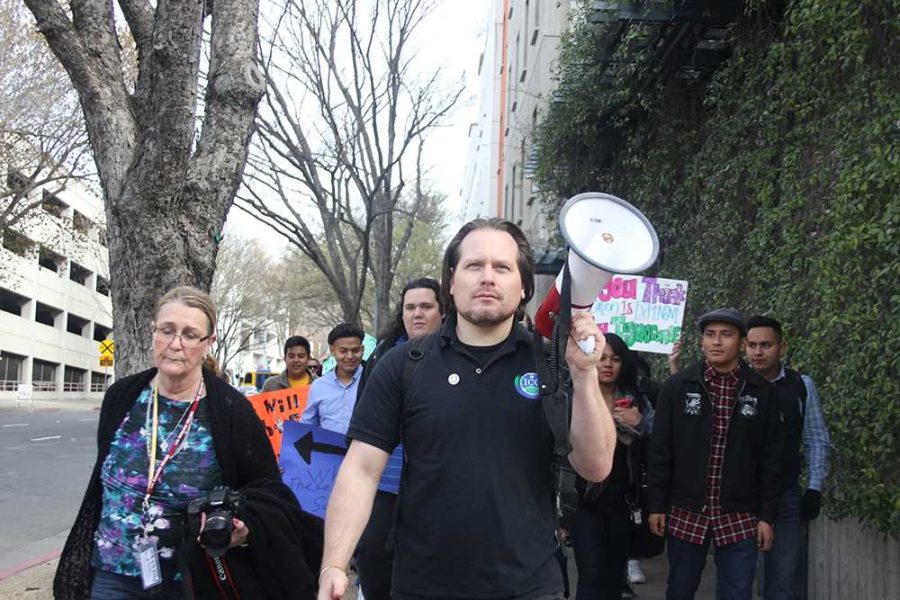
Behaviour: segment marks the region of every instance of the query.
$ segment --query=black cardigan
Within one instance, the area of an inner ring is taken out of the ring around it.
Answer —
[[[322,520],[301,510],[292,492],[282,482],[273,452],[261,422],[244,396],[223,381],[204,370],[207,406],[215,451],[225,486],[243,491],[245,498],[244,520],[250,530],[249,547],[229,549],[224,558],[242,598],[283,598],[310,599],[315,597],[323,543]],[[91,557],[102,504],[101,466],[107,455],[116,431],[157,370],[150,370],[118,380],[105,393],[99,420],[97,459],[83,501],[60,558],[54,582],[55,598],[78,600],[90,598],[93,572]],[[195,539],[186,539],[181,546],[178,561],[184,576],[186,597],[216,598],[219,594],[202,549]]]

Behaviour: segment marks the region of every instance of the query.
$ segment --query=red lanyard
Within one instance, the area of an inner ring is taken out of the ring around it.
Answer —
[[[153,420],[149,452],[150,458],[149,465],[147,490],[143,502],[145,508],[149,507],[149,499],[156,485],[160,479],[163,470],[182,443],[190,430],[199,402],[204,385],[201,379],[200,385],[192,402],[185,422],[174,441],[169,447],[165,456],[154,473],[154,465],[156,457],[156,452],[158,428],[158,384],[153,387]]]

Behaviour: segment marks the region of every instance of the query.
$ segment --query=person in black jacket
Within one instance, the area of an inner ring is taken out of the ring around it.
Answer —
[[[392,324],[380,337],[381,341],[365,365],[358,391],[357,405],[362,397],[365,384],[375,365],[387,351],[412,339],[423,336],[440,328],[443,312],[443,306],[440,300],[440,284],[433,278],[423,277],[409,281],[401,292]],[[397,494],[378,490],[376,494],[370,518],[357,546],[356,565],[363,594],[367,600],[390,600],[393,554],[387,549],[396,504]]]
[[[158,301],[153,328],[154,368],[116,381],[105,394],[99,420],[97,460],[83,501],[60,558],[54,582],[56,599],[203,598],[313,598],[316,592],[323,533],[321,520],[302,511],[291,491],[281,481],[274,454],[263,427],[246,398],[201,365],[214,339],[215,309],[209,295],[192,287],[177,287]],[[205,498],[218,486],[239,493],[241,502],[233,506],[230,539],[225,537],[220,547],[203,548],[197,533],[202,524],[186,520],[186,508],[192,500]]]
[[[667,600],[692,599],[699,583],[710,541],[714,544],[717,569],[717,599],[751,599],[757,550],[768,551],[772,544],[780,494],[781,449],[783,433],[780,426],[778,405],[771,385],[739,358],[746,341],[746,324],[735,309],[719,309],[703,315],[699,322],[705,359],[670,377],[662,387],[657,403],[648,469],[648,503],[650,529],[657,535],[667,535],[669,567]]]
[[[625,570],[632,544],[635,525],[639,524],[643,441],[650,434],[653,424],[653,411],[649,399],[641,389],[638,380],[635,354],[618,335],[606,333],[607,344],[597,366],[599,385],[616,424],[617,440],[611,473],[602,483],[591,483],[579,477],[576,486],[581,493],[571,529],[572,545],[578,570],[576,597],[580,600],[618,600],[622,597],[626,579]]]

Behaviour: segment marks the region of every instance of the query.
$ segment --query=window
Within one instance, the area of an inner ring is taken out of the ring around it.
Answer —
[[[12,193],[20,193],[29,186],[30,182],[28,178],[21,172],[11,167],[7,171],[7,178],[6,180],[7,186]]]
[[[25,297],[8,290],[0,288],[0,310],[19,316],[22,316],[22,307],[28,302],[28,298]]]
[[[93,337],[94,341],[101,342],[107,339],[109,339],[112,333],[112,329],[95,322],[94,325],[94,330]]]
[[[80,336],[87,337],[89,330],[89,320],[83,318],[73,314],[69,313],[66,320],[66,330],[70,333]]]
[[[91,271],[73,261],[70,266],[70,279],[73,281],[82,285],[86,285],[87,281],[91,274]]]
[[[63,217],[64,213],[70,206],[63,202],[55,195],[43,189],[43,195],[42,208],[47,212],[57,217]]]
[[[36,244],[25,236],[17,232],[7,228],[3,236],[3,247],[7,250],[22,257],[27,257],[28,253]]]
[[[20,382],[20,378],[23,372],[24,356],[17,355],[6,351],[3,351],[0,357],[0,391],[16,391]]]
[[[57,273],[61,272],[66,258],[62,256],[42,245],[39,252],[39,262],[40,266]]]
[[[64,366],[64,375],[63,392],[84,392],[86,388],[85,378],[87,373],[86,370],[71,366]]]
[[[90,219],[78,211],[73,209],[73,228],[77,231],[85,235],[88,235],[93,225]]]
[[[56,371],[59,364],[34,358],[32,370],[32,381],[34,391],[56,391]]]
[[[35,321],[47,325],[51,327],[55,327],[57,318],[62,314],[61,310],[45,304],[38,302],[36,304]]]
[[[91,392],[104,392],[108,386],[109,376],[105,374],[92,371],[91,374]]]
[[[110,285],[109,281],[105,278],[97,274],[96,283],[96,291],[102,295],[109,297],[110,295]]]

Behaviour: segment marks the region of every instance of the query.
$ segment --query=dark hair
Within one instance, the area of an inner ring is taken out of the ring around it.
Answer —
[[[630,392],[634,394],[638,392],[637,381],[637,368],[636,353],[629,348],[622,338],[615,334],[611,333],[604,333],[608,345],[621,360],[621,369],[618,377],[616,381],[616,385],[618,389],[624,392]]]
[[[775,319],[770,317],[759,315],[754,315],[747,320],[747,331],[756,327],[771,327],[775,332],[779,342],[783,340],[783,331],[781,323]]]
[[[470,233],[477,230],[494,230],[504,232],[511,236],[518,246],[517,264],[521,279],[524,295],[519,305],[516,316],[516,320],[520,320],[526,305],[533,296],[535,284],[534,279],[535,266],[531,246],[522,230],[512,222],[496,217],[487,219],[483,218],[474,219],[462,226],[448,245],[445,252],[442,267],[441,297],[446,313],[457,312],[450,290],[452,276],[460,257],[459,247],[466,236]]]
[[[284,354],[287,355],[289,348],[300,346],[304,347],[307,353],[307,354],[311,354],[311,346],[309,341],[305,337],[301,336],[291,336],[285,341],[284,348]]]
[[[361,343],[364,339],[365,335],[363,331],[359,326],[349,323],[341,323],[334,327],[329,333],[327,339],[329,345],[333,345],[336,340],[345,337],[355,337],[359,338]]]
[[[636,367],[637,371],[639,375],[641,374],[648,379],[652,379],[652,371],[651,366],[647,359],[642,355],[638,352],[634,352]]]
[[[428,289],[433,290],[440,314],[444,314],[443,304],[441,300],[441,289],[438,281],[429,277],[422,277],[416,279],[410,280],[404,287],[398,298],[394,318],[390,324],[379,337],[379,339],[386,341],[389,347],[393,345],[397,339],[403,336],[408,338],[408,333],[405,328],[403,321],[403,310],[405,302],[405,294],[409,291],[415,289]]]

